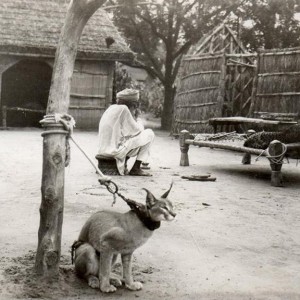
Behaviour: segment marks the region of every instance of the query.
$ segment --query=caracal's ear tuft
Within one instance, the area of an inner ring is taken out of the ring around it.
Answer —
[[[152,207],[157,201],[157,200],[152,193],[148,190],[144,188],[142,189],[145,190],[147,193],[146,200],[146,204],[148,208]]]
[[[173,185],[173,181],[172,180],[169,190],[164,193],[161,197],[162,198],[167,198],[167,197],[171,190]]]

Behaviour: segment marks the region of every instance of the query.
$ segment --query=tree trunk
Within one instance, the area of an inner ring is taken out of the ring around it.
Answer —
[[[40,209],[40,225],[38,235],[38,246],[35,265],[37,273],[41,275],[52,276],[56,275],[58,272],[59,262],[61,251],[61,235],[63,219],[64,200],[64,178],[65,144],[65,134],[49,134],[44,135],[43,148],[43,162],[42,185],[41,189],[42,195],[42,199]],[[58,128],[48,126],[46,131]]]
[[[168,23],[168,35],[166,45],[165,43],[166,49],[165,74],[164,87],[164,102],[161,123],[161,129],[171,131],[172,125],[173,104],[174,92],[173,85],[175,77],[172,76],[173,72],[173,62],[174,64],[173,50],[175,42],[173,40],[173,22],[171,17]],[[172,15],[170,13],[169,17]]]
[[[53,276],[58,274],[61,249],[61,236],[63,220],[64,198],[64,177],[66,134],[61,124],[57,124],[54,119],[49,118],[44,123],[45,130],[43,134],[43,169],[42,178],[40,216],[40,225],[38,235],[38,244],[35,265],[36,272],[41,275],[48,276]],[[56,53],[48,102],[47,111],[47,115],[58,113],[63,114],[68,113],[70,89],[70,85],[73,72],[78,43],[83,29],[88,20],[92,15],[106,0],[73,0],[70,3]]]
[[[164,102],[162,115],[161,122],[161,127],[163,130],[167,130],[170,131],[172,126],[173,106],[174,99],[175,89],[173,88],[171,83],[169,83],[165,84]]]

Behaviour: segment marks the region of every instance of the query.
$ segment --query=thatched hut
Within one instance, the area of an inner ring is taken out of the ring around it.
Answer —
[[[47,103],[56,48],[58,43],[59,37],[66,13],[68,4],[66,0],[0,0],[0,7],[0,126],[38,126],[38,121],[42,119]],[[71,86],[69,113],[76,119],[76,128],[96,128],[103,112],[112,101],[113,77],[115,61],[128,62],[135,57],[110,20],[106,12],[99,9],[88,22],[84,29],[79,44]]]
[[[248,115],[251,102],[251,94],[255,67],[253,63],[253,59],[254,55],[247,52],[229,27],[224,24],[222,24],[214,29],[212,33],[206,36],[183,57],[179,74],[178,85],[174,103],[173,133],[175,134],[185,129],[195,133],[213,131],[208,124],[210,118],[217,117],[239,115],[245,116]]]
[[[282,49],[262,50],[258,51],[257,69],[253,91],[251,110],[251,114],[256,117],[285,120],[298,120],[300,116],[300,48],[293,48],[291,49]]]

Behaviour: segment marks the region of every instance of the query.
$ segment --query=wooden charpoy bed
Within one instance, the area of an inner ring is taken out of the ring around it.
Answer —
[[[269,161],[271,169],[271,185],[274,186],[279,187],[283,186],[283,182],[281,170],[284,158],[290,154],[295,152],[300,153],[300,142],[284,144],[278,140],[273,140],[269,145],[267,149],[259,149],[246,147],[230,143],[219,142],[209,141],[200,141],[195,139],[186,129],[180,132],[179,140],[180,142],[181,157],[180,162],[180,166],[189,166],[189,160],[188,153],[190,145],[194,145],[200,147],[205,147],[222,149],[227,150],[244,153],[244,156],[242,162],[244,164],[251,164],[251,154],[262,156],[266,157]]]

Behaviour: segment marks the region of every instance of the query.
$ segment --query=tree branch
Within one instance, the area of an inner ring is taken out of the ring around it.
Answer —
[[[163,85],[165,81],[165,78],[156,72],[156,70],[146,65],[140,61],[138,60],[136,60],[136,65],[144,69],[151,75],[154,77],[158,78],[161,82]]]
[[[183,54],[189,49],[192,44],[191,40],[188,41],[184,44],[176,51],[174,55],[174,59],[181,55],[182,54]]]
[[[148,48],[143,39],[143,37],[138,27],[132,17],[130,20],[133,24],[136,30],[136,34],[143,48],[144,53],[146,54],[148,58],[151,62],[155,71],[155,76],[159,78],[162,83],[164,80],[164,76],[160,68],[159,63],[151,53],[148,49]]]
[[[176,59],[175,64],[173,70],[172,76],[171,77],[172,83],[174,83],[177,75],[178,73],[179,68],[181,63],[182,57],[184,55],[182,55]]]
[[[198,3],[198,0],[194,0],[194,2],[193,2],[189,5],[187,6],[183,13],[183,15],[184,15],[192,9],[195,5],[196,4]]]
[[[139,18],[140,18],[144,21],[150,26],[151,30],[154,34],[155,35],[166,43],[167,41],[164,35],[157,31],[157,29],[155,25],[152,21],[152,20],[147,18],[143,16],[139,13],[136,13]]]

